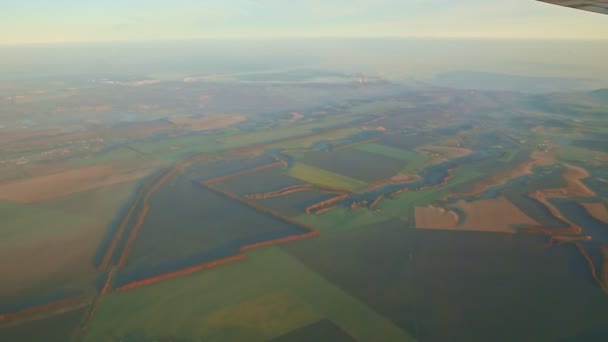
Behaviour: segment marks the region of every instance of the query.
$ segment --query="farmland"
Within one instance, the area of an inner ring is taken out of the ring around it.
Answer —
[[[341,188],[351,190],[365,186],[367,184],[362,181],[336,173],[298,162],[288,170],[290,175],[303,181],[322,186]]]
[[[406,165],[401,171],[406,174],[410,174],[414,173],[420,169],[429,158],[427,156],[411,151],[404,149],[400,149],[392,147],[386,145],[376,144],[367,144],[356,147],[358,149],[363,150],[369,152],[375,153],[389,157],[405,161]]]
[[[22,205],[3,202],[1,206],[2,216],[10,229],[2,229],[2,245],[0,252],[2,259],[1,268],[12,275],[0,285],[0,303],[18,303],[26,298],[43,297],[57,292],[72,291],[79,291],[92,288],[96,275],[92,264],[92,260],[104,231],[118,211],[121,202],[128,199],[132,191],[133,183],[125,183],[105,188],[87,191],[58,199],[49,200],[33,205]],[[20,260],[20,264],[14,264],[13,260]],[[35,249],[36,253],[27,252]]]
[[[285,170],[279,167],[268,169],[250,174],[245,177],[237,177],[222,181],[217,185],[220,187],[230,192],[242,196],[250,194],[255,194],[275,191],[296,185],[303,184],[302,180],[288,176]]]
[[[202,74],[171,80],[86,80],[87,90],[64,90],[51,94],[30,93],[9,119],[0,119],[8,132],[0,131],[0,268],[4,277],[0,287],[0,340],[18,340],[113,341],[263,341],[334,340],[338,341],[515,340],[524,335],[533,340],[552,340],[584,333],[605,325],[608,303],[607,156],[601,144],[606,131],[598,117],[572,120],[566,115],[542,111],[526,94],[437,88],[411,89],[386,81],[373,81],[355,88],[349,83],[264,83],[265,76],[287,80],[318,71],[291,71],[216,75],[221,82]],[[48,127],[17,119],[28,111]],[[74,120],[75,113],[92,116],[86,120]],[[353,75],[322,75],[318,76],[351,79]]]
[[[368,339],[374,336],[386,336],[387,339],[408,337],[405,333],[336,287],[324,280],[295,259],[291,258],[276,247],[253,251],[244,261],[227,265],[223,267],[139,289],[108,295],[102,303],[84,341],[97,341],[113,336],[126,336],[130,332],[144,332],[149,338],[178,335],[187,338],[231,340],[244,338],[254,340],[263,340],[281,335],[325,317],[330,319],[356,338]],[[248,284],[246,288],[241,287],[244,282]],[[256,324],[262,320],[265,324]]]
[[[125,271],[137,273],[139,269],[148,270],[153,268],[176,267],[181,259],[185,265],[200,263],[235,254],[239,247],[269,239],[283,237],[300,233],[299,228],[269,218],[242,204],[223,197],[187,179],[177,179],[160,188],[151,202],[149,213],[146,217],[127,263]],[[166,230],[167,226],[175,226],[170,230]],[[178,217],[180,225],[174,224]]]
[[[398,159],[388,158],[381,155],[356,149],[346,149],[333,152],[319,152],[309,153],[305,158],[298,160],[307,165],[319,168],[366,182],[375,181],[389,178],[395,175],[405,167],[405,163]],[[382,165],[382,167],[374,167],[374,165]]]

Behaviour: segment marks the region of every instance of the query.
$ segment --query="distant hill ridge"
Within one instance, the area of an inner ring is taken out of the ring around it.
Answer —
[[[590,95],[596,99],[600,101],[608,103],[608,88],[602,88],[590,92]]]

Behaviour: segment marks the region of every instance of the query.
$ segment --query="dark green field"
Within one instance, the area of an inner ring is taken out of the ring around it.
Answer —
[[[390,158],[377,154],[355,149],[346,149],[333,152],[320,152],[308,153],[301,161],[306,164],[364,181],[370,182],[385,179],[395,175],[406,166],[406,163],[398,159]]]
[[[501,234],[428,231],[410,229],[398,220],[357,230],[343,235],[317,239],[282,247],[308,266],[397,324],[403,329],[411,332],[421,340],[499,340],[510,341],[524,335],[534,340],[553,340],[562,336],[568,336],[600,325],[608,319],[608,313],[603,309],[608,303],[608,299],[587,276],[581,278],[579,268],[585,268],[584,261],[572,246],[550,248],[534,237],[513,237]],[[502,331],[498,337],[495,331]]]
[[[70,341],[75,337],[77,333],[87,308],[83,308],[56,315],[49,318],[36,319],[22,324],[4,327],[0,326],[0,341],[37,341],[60,342],[66,342]]]
[[[218,187],[227,191],[241,196],[253,194],[258,194],[281,190],[282,189],[293,185],[306,184],[299,179],[288,176],[286,170],[282,167],[276,167],[274,168],[260,171],[222,181],[217,184]]]
[[[305,229],[282,221],[267,214],[259,212],[237,201],[216,193],[189,179],[182,176],[161,187],[151,200],[150,211],[141,227],[125,270],[120,282],[126,282],[125,278],[136,280],[141,277],[161,274],[237,254],[239,247],[250,244],[305,233]]]
[[[0,105],[0,136],[0,341],[126,341],[549,341],[603,337],[608,319],[608,163],[605,91],[531,95],[522,92],[457,89],[393,82],[380,76],[309,69],[272,69],[174,75],[169,80],[135,74],[114,79],[112,75],[86,76],[70,81],[34,81],[22,83],[9,102]],[[0,91],[12,96],[11,86],[0,83]]]

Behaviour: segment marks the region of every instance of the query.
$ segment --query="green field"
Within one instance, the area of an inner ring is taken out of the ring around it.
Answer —
[[[67,342],[72,341],[76,334],[86,309],[77,309],[48,318],[29,321],[21,324],[4,327],[0,327],[0,341],[13,342],[41,341],[48,342]]]
[[[85,341],[104,341],[135,334],[153,339],[164,336],[177,336],[188,339],[200,339],[206,341],[263,341],[286,333],[324,318],[329,319],[356,339],[362,341],[404,341],[411,340],[410,336],[357,300],[317,275],[296,259],[290,256],[276,246],[252,251],[247,259],[191,275],[120,293],[113,293],[105,297],[101,303],[85,337]]]
[[[0,303],[18,303],[22,298],[43,296],[57,292],[87,290],[92,288],[96,274],[91,261],[107,228],[117,213],[120,207],[131,195],[136,181],[105,187],[28,205],[16,204],[0,200],[0,215],[3,219],[3,224],[0,230],[0,268],[11,272],[11,276],[0,283]]]
[[[329,234],[340,233],[346,230],[364,227],[369,225],[386,221],[391,219],[391,216],[385,213],[368,210],[367,209],[353,210],[343,207],[339,207],[320,215],[308,214],[302,214],[296,217],[297,221],[316,227],[324,234]]]
[[[360,145],[354,148],[365,151],[375,153],[407,162],[406,167],[402,171],[403,173],[408,174],[416,173],[429,158],[428,157],[417,152],[375,143],[371,143],[369,144]]]
[[[324,233],[330,234],[339,233],[345,230],[360,228],[380,223],[396,218],[400,218],[406,220],[411,217],[412,211],[415,206],[423,206],[431,204],[434,201],[450,193],[453,188],[457,186],[480,177],[484,174],[476,170],[475,165],[465,165],[454,171],[453,177],[445,186],[433,189],[404,192],[398,195],[393,199],[383,199],[378,206],[379,210],[375,211],[364,209],[352,210],[341,206],[320,215],[303,214],[296,217],[298,221],[318,228]]]
[[[289,170],[289,175],[302,180],[306,182],[318,185],[352,190],[366,186],[366,183],[352,178],[328,171],[301,163],[297,162]]]

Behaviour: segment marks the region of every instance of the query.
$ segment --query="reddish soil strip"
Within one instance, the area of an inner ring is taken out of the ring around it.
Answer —
[[[239,201],[258,210],[278,218],[289,223],[303,227],[309,231],[304,234],[297,235],[265,241],[255,243],[243,246],[239,248],[239,254],[232,256],[216,260],[199,265],[149,278],[136,281],[122,286],[115,289],[115,291],[124,291],[135,288],[152,284],[177,277],[190,274],[206,269],[218,266],[246,258],[245,251],[256,248],[285,243],[298,240],[310,238],[319,235],[319,232],[313,228],[302,224],[280,214],[251,202],[243,200],[234,194],[223,191],[209,184],[201,183],[208,188],[217,193]],[[105,289],[102,293],[104,295]]]
[[[320,215],[329,211],[333,210],[334,209],[338,207],[336,206],[329,206],[331,207],[327,207],[319,210],[314,214],[319,215]]]
[[[592,240],[592,236],[572,235],[559,235],[555,236],[551,236],[550,239],[550,243],[559,245],[563,243],[570,243],[582,241],[588,241]]]
[[[556,163],[551,153],[539,151],[534,151],[531,155],[532,160],[524,162],[516,166],[515,168],[494,174],[473,184],[473,189],[471,192],[459,195],[463,197],[475,197],[480,195],[488,189],[494,187],[500,186],[505,184],[509,181],[526,175],[532,174],[534,166],[546,166]],[[450,195],[445,196],[449,197]]]
[[[306,212],[307,214],[311,214],[314,210],[329,206],[338,202],[345,200],[350,195],[346,194],[342,194],[344,195],[337,196],[317,203],[307,207]]]
[[[257,203],[243,199],[234,194],[225,191],[216,187],[211,184],[202,183],[202,185],[215,192],[219,194],[238,201],[255,209],[261,212],[268,214],[277,218],[285,222],[305,228],[309,231],[316,231],[316,229],[310,226],[301,223],[297,221],[283,215],[279,213],[264,207]]]
[[[492,175],[477,182],[473,183],[473,189],[471,192],[459,195],[457,196],[468,197],[475,197],[480,195],[490,188],[495,187],[501,186],[505,184],[509,181],[516,178],[527,175],[531,174],[534,166],[536,165],[534,161],[528,161],[518,165],[512,169]],[[445,197],[449,197],[449,195]]]
[[[258,194],[252,194],[244,196],[247,199],[264,199],[268,198],[284,196],[292,193],[304,191],[315,190],[323,193],[340,194],[349,194],[349,192],[343,189],[322,186],[318,186],[310,184],[300,184],[298,185],[290,186],[276,191]]]
[[[530,194],[530,198],[531,197],[544,205],[551,213],[555,217],[567,223],[570,226],[567,228],[562,228],[558,229],[542,227],[534,226],[536,227],[530,227],[530,229],[539,229],[545,234],[551,236],[555,235],[568,234],[579,234],[583,231],[582,227],[575,224],[562,215],[560,211],[547,200],[548,197],[543,190],[539,190]]]
[[[133,202],[125,216],[121,221],[120,225],[113,238],[107,250],[101,263],[98,268],[98,270],[106,270],[111,262],[112,257],[119,242],[123,235],[127,225],[130,219],[133,214],[135,209],[139,203],[145,195],[147,189],[163,175],[165,171],[163,171],[156,177],[152,177],[143,184],[141,186],[137,193],[136,198]]]
[[[568,185],[564,188],[550,189],[543,189],[542,191],[546,197],[556,198],[579,197],[590,197],[595,196],[595,193],[584,184],[581,180],[590,177],[588,172],[583,168],[576,166],[565,164],[567,168],[563,175],[564,179]]]
[[[304,191],[313,190],[314,188],[312,184],[300,184],[298,185],[290,186],[276,191],[264,193],[246,195],[245,198],[250,199],[264,199],[268,198],[284,196],[292,193]]]
[[[602,269],[601,276],[603,283],[604,287],[607,291],[608,293],[608,246],[602,245],[600,248],[602,256]]]
[[[125,264],[130,254],[134,241],[135,241],[147,214],[149,210],[148,202],[151,196],[166,182],[174,176],[179,169],[179,165],[175,165],[177,166],[164,173],[158,181],[154,183],[143,199],[143,203],[142,210],[138,214],[137,221],[132,229],[117,267],[123,267]]]
[[[90,167],[70,170],[58,173],[13,181],[0,184],[0,199],[6,200],[18,203],[31,203],[48,199],[67,195],[140,178],[148,174],[148,171],[137,171],[126,173],[114,169],[110,166],[106,165],[98,165]]]
[[[369,120],[362,123],[361,124],[362,126],[377,122],[382,120],[385,119],[385,115],[381,115],[379,116]]]
[[[116,288],[115,291],[120,292],[148,285],[178,277],[187,275],[207,269],[245,259],[247,255],[242,252],[256,248],[285,243],[308,238],[319,235],[319,231],[311,231],[305,234],[298,235],[266,241],[256,243],[240,247],[239,252],[241,253],[232,256],[216,260],[199,265],[149,278],[136,281],[130,283]]]
[[[590,268],[591,274],[594,279],[600,286],[604,291],[608,293],[608,284],[604,283],[598,274],[597,268],[596,268],[594,263],[590,255],[581,244],[577,242],[575,244],[577,248],[586,260]],[[604,272],[605,270],[605,264],[608,259],[606,256],[607,253],[604,251],[605,247],[603,247],[602,251],[604,266]],[[606,274],[603,274],[602,277],[606,277]]]
[[[521,232],[550,236],[551,242],[562,243],[574,243],[581,254],[586,259],[593,277],[601,288],[608,293],[608,252],[605,246],[601,246],[602,260],[602,267],[598,275],[598,269],[589,254],[579,241],[588,241],[593,238],[590,236],[582,236],[583,229],[566,218],[546,198],[562,198],[575,196],[580,197],[586,197],[593,196],[596,194],[582,182],[582,179],[589,177],[589,173],[583,168],[566,164],[567,169],[563,176],[568,185],[564,188],[539,190],[530,194],[530,196],[541,203],[550,211],[552,215],[567,223],[570,226],[566,228],[555,229],[539,226],[525,227]]]
[[[101,301],[105,295],[109,290],[111,284],[115,274],[117,272],[117,268],[113,268],[110,272],[102,289],[97,295],[94,299],[88,312],[85,317],[81,326],[80,333],[79,337],[82,337],[87,330],[89,323],[92,319],[96,312],[98,306]]]
[[[593,202],[595,203],[588,202],[584,202],[580,204],[587,210],[589,214],[598,220],[608,224],[608,207],[607,209],[603,202]]]
[[[394,196],[399,194],[410,190],[410,188],[408,187],[404,187],[406,188],[399,189],[392,192],[386,195],[389,196]]]
[[[80,296],[68,298],[53,302],[37,306],[26,308],[17,312],[1,314],[0,317],[0,322],[6,322],[11,321],[27,316],[64,307],[68,306],[72,307],[75,305],[81,304],[81,306],[86,299],[87,298],[83,295]]]
[[[202,183],[210,184],[229,179],[235,178],[243,175],[260,171],[277,167],[284,165],[282,161],[277,161],[272,163],[252,168],[239,172],[218,177],[207,180]]]
[[[557,229],[539,226],[526,227],[521,232],[546,235],[555,238],[560,235],[565,235],[582,234],[583,228],[575,224],[562,215],[560,211],[547,200],[549,198],[563,198],[575,196],[589,197],[595,195],[593,191],[586,186],[581,180],[585,178],[589,177],[589,173],[583,168],[567,164],[567,169],[563,176],[567,183],[567,187],[563,188],[538,190],[530,194],[531,197],[544,205],[551,213],[555,217],[567,223],[570,227]],[[559,238],[563,242],[572,238]]]
[[[256,243],[240,247],[240,251],[244,252],[245,251],[257,248],[264,247],[272,245],[281,244],[293,241],[310,238],[311,237],[318,236],[320,232],[316,231],[309,231],[308,233],[297,235],[290,236],[282,238],[271,240]]]
[[[382,195],[378,196],[370,205],[369,208],[372,209],[377,206],[377,205],[384,197],[384,195]]]
[[[246,254],[241,253],[233,256],[228,257],[216,260],[199,265],[176,271],[159,275],[154,277],[149,278],[140,280],[118,287],[114,291],[120,292],[132,289],[139,287],[153,284],[162,281],[174,278],[191,274],[202,270],[211,268],[235,261],[242,260],[246,258]]]
[[[142,209],[139,213],[136,221],[134,227],[133,227],[125,245],[124,250],[118,263],[118,267],[123,267],[126,263],[131,251],[133,243],[136,239],[142,225],[149,210],[149,207],[147,203],[144,203]]]
[[[121,258],[122,263],[111,269],[103,288],[95,299],[88,314],[81,327],[81,334],[87,330],[88,325],[95,313],[97,307],[103,296],[107,293],[115,275],[121,264],[124,264],[130,252],[130,245],[136,238],[139,227],[134,227],[135,232],[128,238],[131,242],[125,249]],[[219,180],[215,179],[210,181],[203,182],[202,184],[211,190],[228,197],[242,202],[260,211],[268,213],[285,221],[306,228],[310,232],[302,235],[309,237],[319,234],[314,228],[307,226],[265,208],[252,202],[243,200],[234,194],[228,193],[212,186],[211,183]],[[204,153],[187,157],[177,161],[164,177],[159,181],[161,184],[155,184],[146,194],[142,200],[147,208],[147,202],[152,193],[173,174],[182,170],[196,161],[200,159],[206,159]],[[262,148],[268,144],[278,142],[274,141],[230,151],[232,153],[243,153],[252,149]],[[278,162],[263,166],[263,169],[280,165],[285,165],[285,161],[278,161]],[[301,136],[277,140],[279,141],[288,140],[309,136],[315,134],[310,134]],[[238,176],[252,171],[248,170],[231,176]],[[142,222],[144,216],[139,215],[138,222]],[[253,171],[260,171],[259,168]]]

